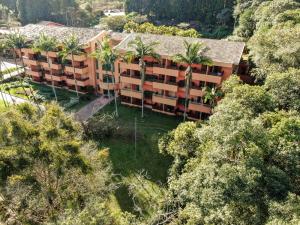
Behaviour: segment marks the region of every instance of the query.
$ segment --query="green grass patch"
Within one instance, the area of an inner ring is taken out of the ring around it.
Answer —
[[[77,103],[73,104],[69,104],[71,100],[77,97],[76,92],[72,92],[64,89],[59,88],[55,88],[58,100],[58,104],[65,108],[67,111],[74,112],[78,111],[81,108],[96,98],[96,96],[87,94],[85,95],[80,94],[80,101]],[[30,82],[29,84],[31,87],[37,100],[43,102],[48,102],[55,101],[55,98],[52,87],[47,85]],[[24,84],[24,88],[21,86],[20,88],[20,82],[16,81],[15,81],[7,83],[3,84],[2,83],[2,88],[7,91],[8,87],[11,94],[18,97],[25,99],[29,99],[26,95],[26,92],[28,96],[32,96],[32,94],[30,90],[28,85]],[[25,92],[24,90],[25,87]]]
[[[100,144],[101,149],[109,149],[109,155],[113,168],[114,173],[120,175],[120,181],[122,184],[115,194],[114,198],[115,200],[111,207],[113,211],[127,211],[136,214],[139,212],[145,215],[150,215],[157,202],[163,195],[169,168],[173,159],[159,153],[158,144],[158,140],[167,132],[176,128],[178,124],[182,121],[182,118],[173,117],[153,112],[145,108],[145,117],[141,119],[141,109],[128,107],[119,105],[119,117],[117,120],[119,127],[125,128],[129,129],[129,133],[123,136],[104,139]],[[103,113],[114,114],[114,104],[112,103],[103,108],[99,113]],[[137,123],[137,140],[135,149],[135,131],[134,126],[136,117]]]
[[[4,100],[0,100],[0,113],[6,111],[7,110],[7,106],[6,108],[5,105],[3,101]]]

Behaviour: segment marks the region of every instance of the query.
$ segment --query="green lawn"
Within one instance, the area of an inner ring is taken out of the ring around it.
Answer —
[[[86,97],[81,99],[78,103],[73,104],[69,104],[72,98],[76,98],[77,96],[75,92],[72,92],[64,89],[56,88],[56,91],[58,99],[58,103],[68,111],[74,112],[79,110],[82,107],[88,103],[96,98],[96,96],[92,95],[86,95]],[[34,91],[36,97],[43,100],[45,102],[49,102],[55,100],[53,92],[52,87],[43,84],[33,83],[34,82],[30,83],[31,86]],[[14,88],[10,88],[10,93],[15,96],[22,98],[27,99],[27,97],[22,87],[18,87]],[[27,94],[31,95],[29,88],[25,88]],[[13,84],[12,82],[7,84],[3,84],[3,88],[7,87],[7,85]]]
[[[134,213],[133,207],[133,203],[129,194],[128,188],[136,186],[140,187],[132,190],[134,194],[146,215],[151,213],[151,205],[157,204],[156,200],[164,191],[163,185],[165,184],[169,167],[172,159],[159,153],[158,146],[158,140],[165,133],[177,127],[178,123],[182,122],[182,118],[171,117],[156,113],[146,109],[144,119],[141,118],[141,109],[127,107],[119,105],[119,114],[118,123],[120,127],[132,128],[132,134],[126,137],[105,139],[103,143],[100,144],[101,148],[107,148],[109,151],[109,157],[112,163],[114,174],[121,174],[123,184],[115,193],[111,201],[111,206],[113,211],[129,211]],[[114,112],[114,104],[110,104],[98,113],[108,113],[110,114]],[[134,121],[137,117],[137,147],[135,151],[134,130]],[[139,177],[140,172],[147,175],[147,179]],[[118,210],[116,206],[120,207]]]
[[[1,99],[0,101],[0,113],[6,111],[6,108],[4,103]]]

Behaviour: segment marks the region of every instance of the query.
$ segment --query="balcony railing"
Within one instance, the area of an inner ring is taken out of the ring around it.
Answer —
[[[63,75],[52,74],[52,79],[50,74],[45,74],[45,79],[51,81],[51,80],[56,81],[61,81],[65,80],[65,76]]]
[[[199,103],[200,102],[195,102],[191,101],[189,104],[189,110],[201,112],[209,114],[213,113],[212,112],[212,110],[210,105]]]
[[[153,69],[153,73],[158,74],[162,74],[170,76],[177,77],[179,76],[179,72],[178,68],[168,67],[169,68],[158,67],[154,66]]]
[[[42,75],[42,73],[37,71],[27,70],[26,69],[26,74],[30,76],[37,77],[41,77]]]
[[[178,88],[177,83],[169,82],[171,83],[167,82],[169,83],[164,83],[155,81],[154,83],[153,81],[153,88],[156,89],[165,90],[173,92],[177,92],[178,90]]]
[[[165,96],[158,94],[153,94],[153,96],[152,101],[154,102],[163,104],[173,106],[175,107],[177,104],[177,97],[169,96]]]
[[[157,105],[153,105],[152,108],[153,111],[166,114],[169,115],[174,115],[176,114],[175,109],[171,110],[166,107],[161,106]]]
[[[141,91],[133,90],[125,88],[121,89],[121,95],[134,98],[138,99],[142,99],[142,93]]]
[[[86,60],[87,58],[86,54],[82,53],[84,54],[78,55],[73,55],[74,61],[76,61],[81,62]],[[72,60],[72,56],[70,54],[67,58],[68,60]]]
[[[80,74],[84,74],[88,73],[88,68],[89,70],[88,66],[81,66],[79,67],[75,67],[75,73]],[[74,67],[70,66],[67,66],[66,65],[65,70],[70,73],[74,73]]]
[[[89,79],[88,77],[86,78],[76,78],[76,82],[78,86],[87,86],[89,83]],[[66,81],[68,85],[75,85],[75,80],[73,76],[67,76],[67,77]]]
[[[121,77],[121,81],[122,83],[133,84],[138,85],[140,86],[142,82],[141,83],[141,78],[137,76],[130,76],[122,74]]]
[[[222,80],[222,76],[206,74],[206,73],[207,72],[203,73],[202,74],[200,70],[199,73],[198,73],[194,71],[192,75],[192,80],[199,81],[203,81],[217,84],[221,84]]]
[[[23,57],[24,64],[29,65],[38,66],[39,64],[39,62],[37,60],[33,59],[31,59]]]
[[[197,96],[202,97],[204,93],[203,94],[202,87],[197,86],[193,85],[190,90],[190,95],[195,96]]]

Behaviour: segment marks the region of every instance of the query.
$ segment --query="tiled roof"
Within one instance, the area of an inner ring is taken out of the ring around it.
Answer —
[[[57,38],[57,40],[62,42],[63,41],[68,38],[73,34],[79,38],[80,44],[84,44],[88,43],[91,39],[101,33],[102,30],[93,28],[79,28],[75,27],[57,26],[50,26],[34,24],[30,24],[19,28],[18,31],[19,32],[24,35],[30,40],[34,40],[38,38],[41,33],[44,33],[45,35]]]
[[[110,38],[111,38],[115,40],[117,40],[121,41],[125,39],[127,37],[128,37],[129,34],[127,33],[113,32],[112,32],[109,34]]]
[[[191,43],[198,42],[202,42],[209,50],[204,54],[208,57],[211,58],[213,62],[225,63],[238,65],[240,61],[245,45],[245,43],[241,42],[236,42],[223,40],[219,40],[199,38],[192,38],[176,36],[159,35],[149,34],[144,34],[132,33],[126,38],[117,46],[115,48],[121,51],[132,51],[134,50],[127,45],[139,35],[144,43],[158,42],[158,44],[155,48],[156,53],[166,57],[171,57],[178,53],[185,54],[185,49],[184,42],[185,40]]]

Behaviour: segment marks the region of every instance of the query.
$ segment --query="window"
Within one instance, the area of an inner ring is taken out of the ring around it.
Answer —
[[[100,61],[96,60],[96,68],[98,71],[99,67],[99,62]]]
[[[100,73],[96,72],[96,79],[99,79],[99,74]]]

